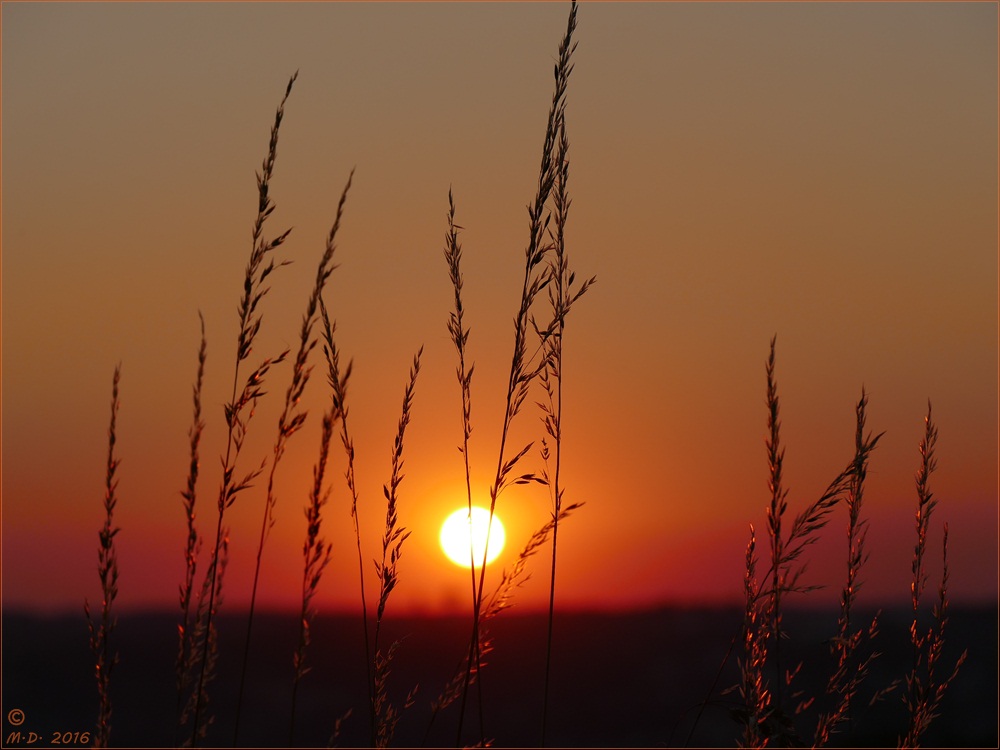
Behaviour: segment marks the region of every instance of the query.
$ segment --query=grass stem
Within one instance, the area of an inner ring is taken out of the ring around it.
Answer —
[[[572,38],[577,22],[577,3],[573,0],[565,34],[559,48],[559,58],[555,68],[555,88],[548,117],[535,198],[529,209],[529,239],[525,254],[525,267],[520,306],[515,319],[514,344],[498,456],[497,469],[490,491],[489,521],[477,586],[473,599],[473,626],[470,641],[470,657],[463,690],[456,744],[461,747],[467,694],[473,671],[479,673],[481,654],[478,654],[480,613],[482,605],[490,533],[498,497],[509,484],[535,480],[534,475],[525,474],[515,478],[510,475],[521,459],[531,449],[531,443],[508,459],[507,442],[511,423],[519,412],[531,383],[541,368],[527,359],[526,342],[530,309],[536,296],[548,282],[548,275],[542,265],[548,249],[543,240],[549,219],[543,217],[559,166],[557,162],[557,141],[560,122],[564,116],[567,85],[573,67],[571,60],[575,47]],[[480,743],[486,742],[482,705],[479,701]],[[481,678],[478,682],[481,691]]]
[[[108,432],[108,454],[106,467],[104,504],[105,520],[99,535],[98,570],[102,591],[101,618],[96,624],[91,616],[89,602],[85,600],[84,609],[88,624],[91,650],[95,658],[95,670],[99,699],[98,717],[94,737],[94,747],[103,748],[109,745],[111,729],[112,706],[110,692],[110,678],[114,667],[118,662],[118,654],[111,649],[111,636],[116,626],[116,619],[113,614],[113,603],[117,596],[119,571],[115,538],[120,529],[114,525],[114,513],[117,503],[117,471],[119,464],[115,449],[117,440],[116,424],[119,405],[120,364],[113,373],[110,426]]]
[[[287,353],[264,360],[248,377],[242,390],[238,389],[241,365],[250,355],[263,318],[256,308],[269,290],[264,284],[267,278],[278,266],[267,257],[284,243],[291,230],[287,230],[270,241],[263,240],[263,227],[275,207],[268,194],[276,156],[279,130],[284,113],[284,107],[297,76],[297,71],[290,79],[276,113],[271,131],[267,155],[257,176],[258,194],[258,211],[252,231],[252,249],[245,276],[239,311],[240,330],[238,336],[232,397],[225,407],[227,428],[226,451],[222,462],[223,472],[218,501],[218,518],[212,560],[218,562],[222,551],[224,514],[239,494],[249,488],[265,467],[266,461],[239,479],[235,473],[237,463],[257,399],[265,395],[264,382],[271,365],[283,361]],[[199,740],[211,639],[206,637],[202,651],[200,674],[196,691],[191,746],[196,747]],[[206,633],[211,633],[216,607],[218,565],[212,564],[209,573]],[[245,418],[244,413],[248,405],[251,409]]]
[[[359,498],[355,477],[355,450],[348,424],[347,388],[352,370],[352,361],[341,371],[340,354],[334,339],[335,323],[331,322],[328,311],[322,298],[320,302],[321,316],[324,328],[324,352],[328,366],[328,381],[332,391],[334,408],[338,411],[341,427],[341,441],[347,457],[347,465],[345,473],[346,482],[351,496],[351,511],[356,543],[365,657],[366,680],[369,708],[369,720],[374,737],[375,717],[375,701],[374,678],[372,672],[373,659],[371,649],[365,588],[364,563],[358,514],[358,504]]]
[[[196,380],[193,389],[193,419],[189,434],[189,470],[185,489],[181,492],[187,525],[187,536],[184,556],[185,562],[185,578],[180,587],[181,622],[178,627],[179,635],[178,653],[176,661],[177,711],[178,729],[183,724],[184,698],[192,680],[195,616],[191,610],[192,599],[197,571],[197,563],[202,541],[196,527],[196,510],[197,484],[200,468],[200,443],[205,425],[202,415],[202,391],[207,351],[204,319],[199,311],[201,334]]]
[[[333,258],[336,248],[336,237],[342,218],[344,207],[353,177],[352,171],[340,197],[336,212],[336,217],[327,238],[323,254],[318,265],[314,285],[307,303],[300,330],[299,345],[293,364],[291,382],[287,390],[284,405],[279,420],[268,479],[266,497],[257,552],[245,641],[234,732],[234,747],[237,743],[249,659],[256,600],[261,570],[264,545],[268,535],[275,522],[274,511],[277,500],[274,485],[277,468],[285,452],[288,440],[299,430],[306,421],[307,413],[297,409],[313,369],[307,362],[318,341],[313,333],[323,289],[334,269]]]

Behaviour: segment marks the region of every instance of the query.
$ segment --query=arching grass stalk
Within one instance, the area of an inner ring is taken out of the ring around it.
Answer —
[[[267,155],[257,176],[258,194],[258,211],[252,231],[252,251],[247,265],[239,309],[239,330],[231,400],[224,406],[227,428],[226,451],[222,459],[222,477],[218,500],[218,518],[212,561],[219,561],[224,535],[224,514],[241,492],[249,488],[266,467],[266,459],[255,469],[240,477],[236,475],[237,464],[257,399],[267,394],[264,390],[265,378],[271,366],[284,360],[287,350],[274,358],[267,358],[246,378],[243,388],[239,389],[241,365],[250,355],[262,321],[257,307],[270,288],[264,285],[271,272],[288,262],[277,264],[269,256],[285,241],[291,230],[287,230],[270,241],[263,238],[264,224],[275,208],[268,194],[276,156],[279,130],[284,113],[284,107],[297,76],[297,71],[290,79],[276,113],[271,131]],[[192,746],[197,746],[204,702],[210,640],[206,637],[202,649],[200,674],[195,692]],[[211,633],[216,607],[216,581],[218,566],[213,564],[208,572],[208,597],[205,632]]]
[[[358,492],[356,487],[354,461],[355,451],[348,424],[347,388],[352,369],[352,362],[348,362],[346,368],[342,371],[340,365],[340,354],[334,339],[335,323],[331,322],[325,303],[321,297],[320,302],[320,310],[324,328],[324,352],[328,366],[328,381],[332,391],[333,405],[338,412],[341,426],[341,441],[347,457],[346,480],[351,497],[351,515],[354,526],[357,551],[365,658],[366,679],[369,705],[369,720],[374,735],[375,717],[375,699],[372,669],[373,661],[371,651],[365,589],[364,564],[358,515]]]
[[[313,332],[323,288],[335,268],[333,258],[336,248],[336,235],[339,229],[347,196],[353,177],[352,171],[340,197],[334,222],[327,238],[323,254],[318,265],[314,285],[306,306],[301,325],[299,346],[293,363],[291,383],[287,389],[283,409],[279,417],[277,432],[268,480],[266,497],[256,560],[248,618],[234,731],[234,746],[237,745],[249,657],[256,600],[261,570],[263,548],[268,534],[274,523],[274,511],[277,499],[274,488],[274,482],[277,468],[284,454],[288,440],[306,422],[307,412],[298,410],[298,406],[311,374],[312,366],[308,364],[309,357],[318,342]]]
[[[495,476],[490,491],[490,514],[478,583],[473,599],[473,627],[470,642],[470,657],[464,685],[456,743],[461,746],[466,702],[473,669],[479,673],[478,634],[484,587],[488,542],[497,500],[502,491],[511,484],[538,480],[533,474],[511,475],[519,462],[531,447],[530,443],[508,459],[507,442],[511,422],[518,413],[540,368],[527,357],[526,343],[530,309],[536,296],[548,282],[548,273],[543,264],[548,249],[543,240],[549,221],[545,208],[559,169],[556,146],[560,122],[564,115],[566,92],[572,68],[571,60],[575,45],[572,40],[577,18],[577,4],[573,0],[564,37],[559,48],[559,58],[555,68],[555,88],[547,122],[535,199],[529,207],[529,239],[525,254],[525,267],[520,306],[514,322],[514,344]],[[480,741],[485,741],[482,700],[479,701]]]
[[[120,364],[114,369],[113,380],[110,425],[108,432],[108,454],[106,467],[104,504],[105,520],[99,533],[98,570],[102,591],[102,600],[100,620],[96,625],[91,616],[89,601],[85,599],[84,610],[88,623],[91,650],[95,658],[95,671],[99,700],[98,717],[94,734],[94,747],[108,747],[111,731],[112,704],[110,694],[110,677],[119,655],[111,649],[111,637],[117,621],[112,612],[113,603],[117,596],[119,572],[115,539],[120,529],[114,526],[114,513],[117,503],[117,470],[119,463],[115,450],[117,440],[116,423],[119,405]]]

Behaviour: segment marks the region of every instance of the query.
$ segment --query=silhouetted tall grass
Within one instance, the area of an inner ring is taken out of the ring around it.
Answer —
[[[345,451],[347,462],[345,474],[346,484],[351,496],[351,513],[356,543],[363,633],[365,654],[366,686],[368,697],[370,726],[375,727],[375,701],[371,649],[369,633],[368,612],[365,590],[364,562],[358,513],[358,504],[359,498],[355,476],[355,449],[348,425],[347,388],[352,369],[351,361],[342,371],[340,364],[340,355],[334,339],[335,324],[331,322],[326,306],[321,297],[320,303],[322,320],[324,325],[324,352],[328,367],[328,378],[334,407],[337,411],[341,426],[341,441]]]
[[[312,602],[317,592],[321,577],[330,560],[332,549],[329,542],[320,535],[322,522],[322,510],[329,498],[329,489],[324,489],[325,472],[332,433],[337,419],[337,411],[334,406],[323,418],[318,459],[313,471],[313,480],[306,509],[307,531],[303,552],[304,560],[301,607],[299,615],[299,634],[293,662],[295,672],[292,689],[291,710],[288,746],[294,746],[297,699],[299,684],[308,670],[305,665],[307,649],[311,641],[311,626],[315,613]]]
[[[298,349],[292,365],[292,377],[286,393],[283,409],[278,420],[277,432],[268,480],[265,504],[257,553],[248,619],[234,737],[234,745],[238,742],[239,724],[250,652],[252,628],[264,546],[268,533],[274,524],[274,510],[277,500],[274,487],[274,481],[277,468],[284,454],[288,440],[302,427],[307,417],[307,412],[300,410],[299,405],[312,371],[312,366],[308,364],[309,356],[319,341],[313,332],[323,290],[334,268],[333,258],[336,247],[336,237],[342,219],[344,207],[353,177],[353,170],[344,188],[337,206],[336,217],[328,236],[317,270],[314,286],[307,303],[301,326]]]
[[[353,180],[353,169],[338,202],[335,219],[327,238],[325,249],[317,269],[315,283],[307,304],[300,335],[300,344],[293,369],[292,381],[287,391],[284,410],[279,420],[278,435],[265,507],[265,525],[262,530],[255,574],[240,690],[242,696],[249,651],[254,599],[260,571],[260,555],[265,537],[265,530],[273,525],[273,481],[274,471],[284,447],[284,441],[303,424],[307,416],[305,412],[294,412],[313,368],[306,361],[319,340],[312,333],[318,317],[322,317],[325,331],[329,331],[329,325],[322,299],[323,288],[335,267],[332,262],[347,196]],[[330,441],[335,424],[342,418],[343,411],[334,391],[331,409],[324,417],[322,426],[319,459],[314,469],[306,515],[308,523],[304,554],[305,559],[298,645],[294,657],[295,676],[293,684],[289,744],[293,743],[296,702],[299,683],[307,670],[304,665],[305,653],[310,641],[310,625],[313,614],[311,603],[317,591],[321,576],[330,559],[331,549],[328,543],[320,537],[321,511],[329,493],[323,486]]]
[[[574,289],[575,275],[570,269],[565,236],[571,202],[568,191],[569,165],[569,143],[566,132],[565,113],[559,122],[557,154],[558,169],[556,173],[553,195],[554,230],[551,234],[552,252],[549,261],[549,278],[548,295],[552,317],[545,331],[537,331],[541,341],[543,365],[539,378],[546,396],[545,401],[539,402],[544,428],[549,440],[542,438],[542,459],[546,463],[541,478],[549,489],[552,506],[552,538],[547,639],[541,734],[541,745],[545,746],[548,718],[554,622],[558,531],[562,515],[564,488],[561,478],[562,455],[563,379],[563,349],[566,321],[573,304],[596,282],[596,277],[591,277]],[[553,469],[549,471],[550,459]]]
[[[743,725],[742,744],[749,747],[802,745],[802,717],[818,699],[824,704],[816,719],[813,746],[829,744],[834,734],[851,723],[852,709],[878,655],[873,645],[878,632],[878,615],[865,627],[858,628],[851,618],[862,582],[860,574],[866,558],[867,523],[861,514],[864,485],[870,456],[882,435],[865,434],[867,399],[864,389],[857,405],[854,458],[817,500],[796,517],[785,536],[781,522],[788,508],[787,491],[782,484],[783,451],[780,441],[779,399],[775,377],[775,342],[773,338],[766,366],[768,423],[767,449],[771,500],[767,512],[771,555],[770,566],[761,583],[757,579],[756,536],[752,526],[746,554],[744,589],[746,606],[742,634],[741,681],[738,687],[742,704],[733,713]],[[836,632],[829,642],[835,668],[826,683],[825,695],[806,695],[793,684],[804,664],[789,667],[781,662],[780,640],[790,637],[781,628],[781,596],[807,593],[819,587],[803,582],[806,565],[801,556],[830,520],[830,514],[842,500],[847,510],[847,578],[843,589]],[[947,618],[947,526],[945,530],[945,563],[938,605],[934,610],[935,626],[925,634],[918,633],[917,620],[920,594],[926,581],[923,564],[928,518],[935,504],[927,487],[927,478],[934,467],[933,448],[937,435],[928,410],[926,435],[920,446],[922,464],[918,476],[917,540],[913,564],[914,581],[911,586],[914,617],[911,633],[915,666],[906,679],[909,694],[903,698],[909,713],[909,729],[899,743],[901,747],[916,747],[965,656],[963,652],[949,677],[941,680],[938,674]],[[869,706],[894,691],[900,680],[876,687],[868,700]],[[917,675],[923,663],[923,677]]]
[[[722,664],[738,651],[739,683],[722,694],[735,696],[731,715],[740,723],[740,743],[749,747],[802,744],[808,736],[818,748],[851,731],[855,714],[866,701],[881,699],[904,681],[907,725],[900,733],[899,747],[918,747],[966,655],[947,667],[943,654],[948,616],[948,526],[944,525],[942,578],[929,629],[921,626],[921,599],[925,589],[929,521],[936,504],[929,489],[937,432],[928,406],[917,484],[916,541],[912,566],[912,669],[899,680],[871,687],[872,666],[878,656],[879,616],[859,623],[858,604],[868,552],[868,527],[863,504],[868,465],[881,436],[866,432],[868,394],[863,388],[856,406],[853,457],[820,495],[792,517],[785,482],[774,338],[766,361],[767,553],[759,558],[757,531],[751,524],[743,571],[743,621]],[[483,680],[484,656],[494,649],[489,628],[527,578],[528,561],[551,541],[544,665],[539,716],[541,745],[548,741],[554,693],[555,616],[559,529],[583,503],[568,501],[564,471],[564,342],[568,314],[596,277],[577,283],[567,251],[569,153],[566,108],[578,9],[573,1],[559,48],[535,194],[528,208],[529,223],[521,293],[514,319],[514,340],[490,495],[490,525],[501,493],[516,485],[545,485],[551,505],[550,517],[527,540],[510,568],[499,571],[495,585],[486,589],[488,546],[479,560],[470,546],[471,635],[455,644],[456,670],[431,703],[431,724],[449,707],[458,703],[456,746],[464,745],[468,704],[475,699],[476,745],[489,745]],[[410,422],[423,348],[412,359],[390,456],[390,477],[381,489],[386,504],[380,558],[373,561],[379,590],[372,618],[369,614],[355,456],[346,395],[353,362],[343,365],[325,295],[346,200],[353,178],[353,169],[343,190],[307,302],[270,460],[235,710],[233,745],[238,744],[258,585],[267,571],[261,560],[277,502],[274,478],[289,441],[308,417],[301,403],[311,372],[310,357],[322,338],[330,403],[323,416],[305,512],[302,586],[290,692],[288,722],[288,745],[296,740],[296,719],[321,583],[332,553],[325,508],[333,486],[327,479],[330,445],[338,425],[357,554],[370,745],[388,747],[405,709],[415,702],[416,685],[399,701],[390,687],[390,670],[402,641],[387,643],[386,614],[391,594],[403,581],[402,552],[410,533],[401,519],[405,435]],[[242,469],[242,452],[256,404],[265,397],[270,368],[286,359],[288,351],[263,359],[247,374],[272,273],[287,262],[273,259],[290,230],[267,240],[264,228],[275,207],[270,195],[279,130],[297,73],[290,78],[276,112],[263,165],[257,175],[258,205],[242,290],[231,399],[225,404],[226,433],[214,539],[203,566],[199,556],[203,541],[196,524],[207,344],[203,318],[188,443],[188,476],[182,495],[186,527],[176,661],[176,730],[192,747],[207,740],[212,720],[208,690],[219,668],[216,616],[221,605],[230,539],[224,513],[268,468],[267,458],[250,470]],[[846,570],[838,617],[829,637],[830,674],[821,681],[825,692],[807,695],[799,676],[806,665],[790,663],[784,618],[788,600],[816,590],[806,579],[807,554],[841,506],[846,509]],[[92,619],[89,602],[85,604],[99,697],[95,746],[107,746],[111,729],[110,675],[118,657],[111,645],[118,585],[115,518],[117,477],[116,426],[120,369],[115,368],[104,503],[105,519],[99,536],[98,569],[103,594],[100,620]],[[462,247],[454,197],[449,189],[444,253],[454,297],[447,328],[458,356],[456,375],[460,388],[463,468],[470,519],[472,508],[472,364],[463,295]],[[541,410],[540,469],[525,468],[537,440],[511,447],[512,425],[533,393]],[[354,707],[338,714],[330,707],[331,744]],[[540,326],[535,318],[545,290],[549,307]]]
[[[98,569],[102,592],[101,615],[97,624],[91,617],[89,601],[85,600],[84,609],[88,624],[91,650],[95,658],[95,670],[99,699],[98,717],[94,737],[94,747],[107,747],[110,741],[112,709],[110,690],[110,676],[118,660],[118,655],[111,646],[111,636],[115,628],[116,620],[113,613],[113,603],[117,597],[119,572],[115,539],[120,529],[115,526],[114,513],[117,503],[117,471],[119,463],[115,450],[117,439],[116,426],[119,402],[120,365],[115,368],[113,376],[110,425],[108,432],[108,456],[106,465],[104,503],[105,521],[99,534]]]
[[[474,371],[474,364],[466,365],[466,347],[470,333],[464,322],[464,307],[462,299],[462,292],[464,280],[461,269],[462,248],[457,234],[461,228],[455,222],[456,210],[452,192],[449,188],[448,230],[445,240],[445,256],[454,293],[455,311],[449,314],[448,330],[458,355],[458,363],[456,375],[461,391],[462,409],[463,439],[459,449],[463,459],[467,505],[471,535],[472,500],[471,471],[469,452],[469,441],[472,432],[471,409],[471,384]],[[470,567],[472,598],[476,597],[476,560],[472,544],[470,542]]]
[[[927,577],[924,566],[930,518],[937,503],[929,487],[930,474],[937,468],[934,453],[938,432],[932,418],[932,409],[929,401],[924,436],[919,445],[921,463],[916,476],[917,506],[915,522],[917,539],[914,548],[912,567],[911,597],[913,617],[910,632],[913,654],[913,666],[906,678],[906,694],[904,698],[909,716],[908,731],[899,739],[899,748],[919,748],[920,739],[938,714],[941,701],[968,654],[964,650],[946,676],[942,678],[940,671],[949,669],[943,664],[943,649],[948,618],[948,524],[944,523],[942,546],[943,567],[937,602],[932,611],[933,623],[927,630],[923,631],[919,622],[921,598],[927,583]]]
[[[512,422],[519,413],[533,382],[545,365],[534,361],[528,350],[528,328],[534,299],[551,280],[544,263],[550,248],[545,242],[545,234],[551,217],[547,208],[549,197],[562,168],[558,142],[565,114],[567,85],[573,66],[571,62],[575,46],[572,38],[577,24],[577,4],[573,0],[554,72],[555,84],[545,132],[536,195],[528,208],[529,220],[529,238],[525,252],[525,267],[519,308],[515,316],[513,350],[506,399],[506,405],[501,430],[496,471],[490,491],[489,521],[483,555],[472,603],[473,624],[470,640],[468,666],[462,696],[456,744],[461,745],[468,691],[473,672],[480,673],[479,630],[484,590],[489,537],[499,495],[512,484],[535,481],[539,478],[532,472],[516,475],[515,471],[534,443],[529,443],[515,453],[507,447]],[[479,728],[480,744],[486,741],[483,719],[483,705],[479,703]]]
[[[819,747],[827,744],[844,723],[851,724],[852,710],[862,684],[868,677],[873,663],[879,654],[873,650],[873,642],[878,633],[878,613],[866,628],[856,628],[852,619],[859,590],[862,586],[861,571],[868,558],[867,543],[867,521],[861,514],[868,458],[865,448],[867,442],[874,443],[878,438],[865,437],[864,430],[866,419],[867,395],[862,387],[862,395],[856,408],[857,422],[855,441],[855,464],[845,501],[848,513],[847,540],[848,560],[846,581],[841,593],[841,604],[837,635],[832,639],[830,647],[836,667],[827,684],[826,693],[834,699],[832,706],[820,714],[815,732],[814,746]],[[894,683],[876,692],[875,701],[896,687]],[[863,645],[869,650],[866,654],[860,653]]]
[[[239,388],[241,364],[249,357],[262,322],[262,314],[257,308],[270,289],[263,284],[277,266],[269,256],[285,241],[291,230],[287,230],[269,241],[265,239],[263,233],[266,221],[274,210],[269,191],[277,150],[279,130],[284,113],[284,107],[297,76],[297,71],[290,79],[276,113],[270,137],[267,155],[257,176],[258,192],[258,211],[252,234],[252,250],[246,270],[243,295],[239,307],[239,331],[233,381],[232,397],[225,410],[228,431],[218,503],[218,517],[215,542],[208,575],[208,602],[206,612],[206,630],[210,633],[216,608],[218,564],[225,534],[223,524],[225,512],[265,469],[266,461],[240,478],[236,473],[237,464],[254,410],[244,417],[246,408],[267,394],[264,390],[265,379],[271,366],[284,360],[287,350],[272,358],[265,358],[247,378],[243,387]],[[195,695],[191,744],[196,747],[201,731],[200,719],[205,702],[204,693],[212,639],[206,637],[202,649],[200,672]]]
[[[401,711],[387,698],[387,680],[392,659],[400,641],[393,642],[383,655],[379,647],[383,617],[391,593],[399,581],[398,563],[401,557],[403,545],[410,534],[398,521],[399,488],[403,480],[403,453],[405,432],[412,416],[412,405],[423,346],[413,358],[408,382],[404,392],[401,414],[391,454],[391,474],[389,482],[382,488],[387,504],[381,563],[376,563],[376,572],[380,580],[380,593],[377,607],[373,645],[374,655],[373,674],[375,705],[375,724],[373,728],[373,744],[377,747],[386,747],[391,740]],[[402,705],[404,709],[412,705],[415,687]]]
[[[184,557],[185,563],[185,578],[179,589],[179,600],[182,620],[178,626],[179,643],[176,665],[177,705],[176,709],[178,729],[184,724],[185,696],[190,687],[194,669],[193,662],[196,646],[194,638],[197,621],[197,612],[191,613],[192,598],[202,540],[196,526],[197,483],[200,471],[200,444],[205,425],[202,415],[202,392],[207,351],[204,319],[199,312],[201,335],[196,379],[193,388],[193,419],[189,434],[189,467],[185,490],[181,492],[187,525],[187,534]]]

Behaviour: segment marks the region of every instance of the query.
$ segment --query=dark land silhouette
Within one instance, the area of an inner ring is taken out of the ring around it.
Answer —
[[[672,608],[630,613],[556,613],[552,692],[547,743],[551,747],[648,747],[683,746],[741,620],[741,609]],[[92,731],[98,703],[84,615],[42,617],[7,611],[3,612],[3,747],[49,747],[56,733]],[[112,746],[170,747],[186,739],[175,728],[176,693],[174,667],[177,619],[173,613],[121,614],[112,640],[121,660],[112,673]],[[393,746],[455,747],[458,704],[443,710],[431,724],[431,705],[467,651],[469,617],[394,617],[389,613],[384,624],[387,644],[402,638],[389,678],[390,699],[399,705],[419,682],[415,704],[401,715]],[[351,709],[336,743],[343,747],[370,745],[361,616],[321,615],[314,624],[308,672],[299,688],[295,744],[323,748],[329,743],[336,719]],[[495,649],[486,657],[482,685],[485,735],[497,746],[537,746],[540,742],[546,623],[545,614],[519,613],[515,608],[490,623]],[[925,741],[926,746],[997,746],[997,607],[953,606],[946,638],[947,666],[966,647],[970,653]],[[240,736],[241,746],[287,746],[297,625],[294,614],[263,613],[255,625]],[[836,631],[836,611],[792,610],[784,621],[791,638],[783,644],[783,667],[804,662],[792,689],[821,695],[831,666],[828,640]],[[209,688],[212,723],[205,746],[230,746],[246,620],[224,609],[220,617],[219,677]],[[690,739],[690,747],[736,746],[741,730],[731,710],[737,708],[738,692],[720,695],[739,678],[736,646]],[[834,736],[835,745],[895,746],[906,720],[901,687],[872,709],[860,704],[852,716],[853,730]],[[883,612],[877,646],[881,653],[861,696],[905,676],[910,666],[909,612],[904,608]],[[479,728],[476,688],[472,689],[462,742],[476,743]],[[797,727],[810,745],[815,713],[797,718]],[[10,721],[13,710],[23,710],[24,722],[15,727]]]

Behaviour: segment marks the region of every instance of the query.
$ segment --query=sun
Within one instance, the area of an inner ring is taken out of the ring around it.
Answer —
[[[492,562],[502,551],[505,540],[504,528],[498,516],[494,513],[491,528],[489,511],[483,507],[472,506],[471,521],[468,508],[462,508],[450,514],[442,525],[439,538],[442,549],[451,562],[467,568],[471,566],[470,555],[470,535],[472,540],[472,554],[477,564],[481,566],[488,527],[489,539],[487,563]]]

